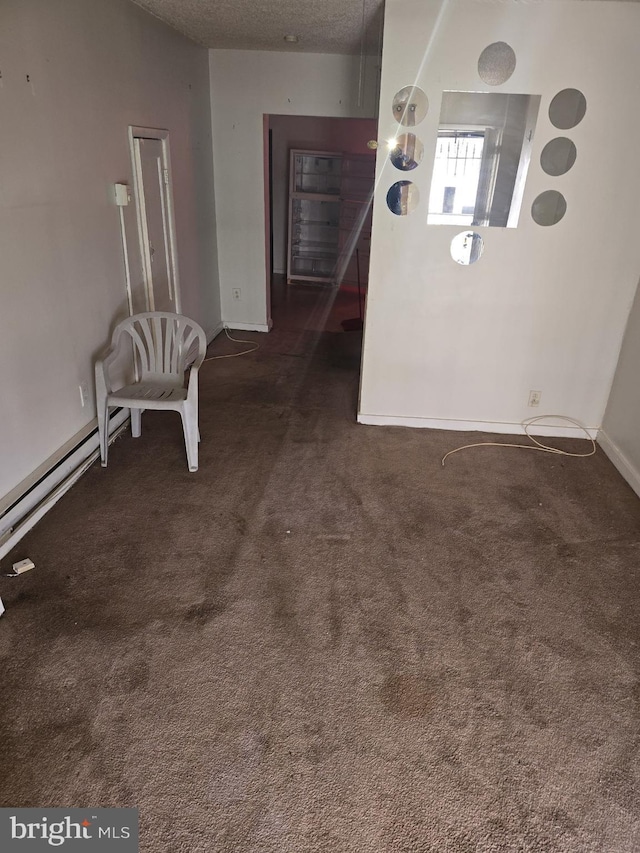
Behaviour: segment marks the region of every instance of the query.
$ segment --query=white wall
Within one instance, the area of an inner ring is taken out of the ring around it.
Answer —
[[[289,153],[291,149],[330,151],[356,154],[371,155],[371,151],[367,146],[368,140],[377,139],[377,122],[373,119],[356,119],[298,116],[270,116],[269,126],[272,131],[273,226],[274,257],[273,262],[274,273],[286,273],[289,205]]]
[[[366,58],[362,105],[358,107],[359,57],[300,53],[212,50],[210,56],[214,163],[216,175],[216,212],[218,235],[222,315],[225,322],[267,329],[270,320],[265,255],[265,185],[264,116],[270,114],[349,117],[370,117],[375,114],[376,66],[372,58]],[[233,288],[241,288],[242,300],[232,301]]]
[[[603,430],[599,437],[600,443],[614,463],[640,496],[640,382],[638,377],[640,364],[640,290],[638,290],[629,319],[615,376],[603,423]]]
[[[359,419],[365,422],[511,431],[527,416],[548,413],[567,414],[594,428],[600,427],[640,266],[640,243],[637,239],[637,159],[632,141],[640,134],[640,112],[634,108],[639,67],[636,35],[640,26],[640,4],[610,2],[482,2],[478,0],[387,0],[381,93],[379,137],[393,137],[399,129],[391,114],[392,97],[398,89],[416,81],[430,98],[430,111],[415,131],[425,144],[424,162],[409,175],[401,174],[385,158],[379,156]],[[536,93],[542,98],[520,221],[517,229],[477,228],[485,240],[485,255],[474,266],[460,267],[450,259],[449,242],[460,229],[453,226],[426,226],[427,206],[442,90]],[[494,88],[484,85],[477,73],[478,56],[487,45],[500,40],[510,43],[517,56],[517,68],[508,83]],[[586,117],[573,131],[558,131],[549,123],[548,108],[553,95],[567,86],[582,89],[588,102]],[[566,175],[552,179],[540,169],[539,154],[550,138],[567,134],[577,144],[577,163]],[[530,217],[531,203],[540,192],[555,188],[564,193],[569,207],[564,220],[552,227],[539,227]],[[418,185],[421,201],[416,211],[407,217],[396,217],[386,208],[385,194],[394,181],[408,177]],[[530,389],[543,393],[540,409],[527,408]]]
[[[0,296],[0,390],[3,416],[0,420],[0,500],[94,418],[93,359],[107,343],[113,323],[127,312],[118,211],[112,200],[112,182],[132,182],[127,133],[128,124],[170,129],[178,256],[184,311],[212,331],[219,322],[207,53],[126,0],[4,0],[0,5],[0,53],[2,60],[0,143]],[[134,205],[126,210],[135,287],[140,285]],[[82,409],[77,385],[85,380],[91,388],[91,405]]]

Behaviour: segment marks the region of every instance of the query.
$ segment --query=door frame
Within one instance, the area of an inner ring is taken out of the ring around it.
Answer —
[[[181,313],[181,297],[177,258],[177,247],[174,210],[172,173],[170,159],[169,130],[160,128],[152,128],[129,125],[128,132],[136,210],[137,226],[141,261],[147,305],[147,310],[154,311],[153,279],[148,237],[145,201],[139,154],[139,148],[136,144],[137,139],[159,140],[162,144],[162,167],[166,176],[165,184],[166,204],[166,231],[168,238],[168,246],[172,289],[177,313]]]

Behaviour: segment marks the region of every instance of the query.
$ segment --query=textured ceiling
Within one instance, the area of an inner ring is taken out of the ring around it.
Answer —
[[[284,50],[344,54],[360,54],[364,11],[365,53],[376,54],[379,50],[383,0],[134,0],[137,4],[200,44],[214,48],[269,50],[280,51]],[[298,35],[298,44],[288,44],[283,40],[286,34]]]

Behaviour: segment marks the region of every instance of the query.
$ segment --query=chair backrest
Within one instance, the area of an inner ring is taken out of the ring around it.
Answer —
[[[113,335],[113,346],[117,345],[121,335],[125,333],[131,337],[135,360],[142,378],[149,375],[181,376],[190,364],[198,367],[202,364],[206,350],[206,336],[202,328],[194,321],[182,315],[169,312],[146,312],[130,316],[117,325]]]

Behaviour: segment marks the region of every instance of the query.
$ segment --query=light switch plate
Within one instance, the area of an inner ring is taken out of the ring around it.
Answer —
[[[121,207],[128,206],[131,200],[131,195],[129,185],[121,183],[116,183],[114,186],[116,204]]]

